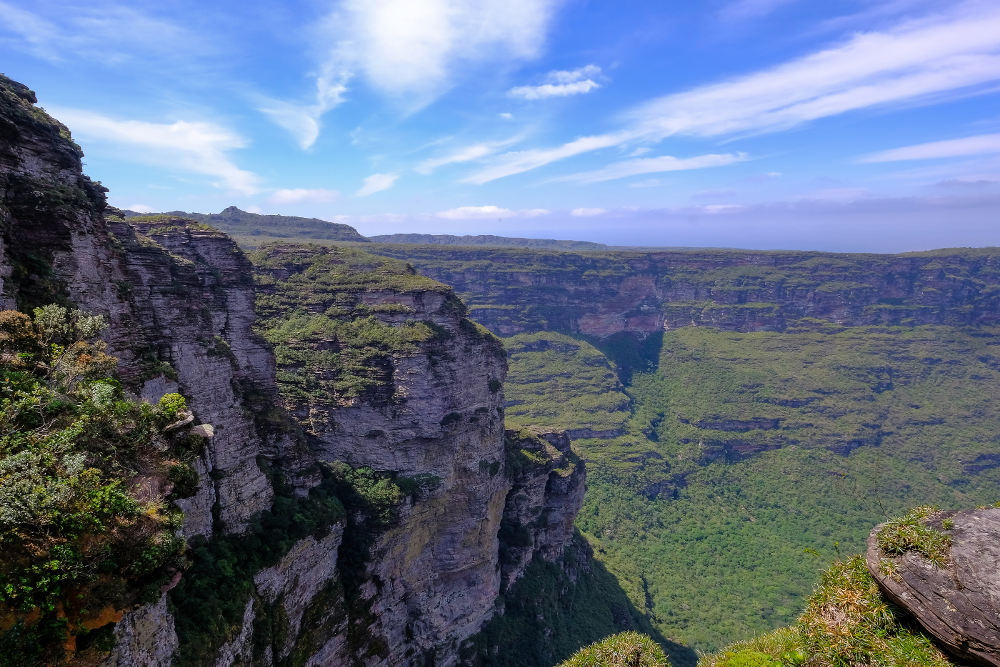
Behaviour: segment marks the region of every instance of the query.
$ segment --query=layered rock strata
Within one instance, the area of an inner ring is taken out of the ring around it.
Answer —
[[[738,331],[779,330],[813,325],[815,319],[847,326],[915,324],[992,325],[1000,320],[1000,251],[993,249],[969,251],[939,251],[893,255],[711,249],[584,252],[565,252],[519,249],[371,244],[368,251],[406,260],[423,273],[448,284],[469,304],[471,315],[502,336],[542,330],[562,331],[604,338],[622,332],[643,336],[668,328],[699,325]]]

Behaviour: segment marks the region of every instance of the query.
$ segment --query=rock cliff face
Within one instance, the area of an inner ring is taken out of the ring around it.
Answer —
[[[909,324],[985,325],[1000,322],[1000,250],[939,251],[894,255],[709,250],[687,251],[599,252],[589,253],[372,244],[369,251],[408,261],[425,274],[450,285],[468,302],[472,316],[502,336],[547,329],[603,337],[626,331],[641,336],[658,331],[694,324],[739,331],[783,330],[813,318],[846,325]]]
[[[549,562],[556,562],[573,536],[573,523],[582,504],[585,488],[585,473],[584,462],[572,453],[569,436],[562,432],[530,431],[507,431],[505,438],[508,466],[512,487],[506,498],[500,532],[503,544],[501,563],[504,589],[508,588],[522,576],[527,566],[536,555]]]
[[[302,246],[267,248],[254,255],[255,268],[227,236],[202,224],[167,215],[126,220],[106,208],[103,188],[81,174],[81,152],[63,127],[34,106],[34,95],[21,85],[0,76],[0,306],[25,309],[55,301],[107,316],[109,349],[120,359],[119,375],[133,392],[153,402],[171,390],[183,393],[209,442],[195,466],[200,478],[196,494],[177,503],[185,512],[182,534],[191,541],[192,568],[154,604],[127,611],[113,630],[115,642],[106,665],[231,664],[449,665],[458,661],[458,646],[493,616],[501,586],[501,522],[507,504],[519,522],[533,521],[532,551],[554,559],[562,550],[583,491],[583,468],[569,466],[568,440],[556,437],[510,477],[504,443],[502,383],[507,367],[498,339],[465,317],[465,307],[445,286],[417,275],[405,265],[354,251]],[[200,590],[239,597],[223,601],[238,611],[205,618],[210,641],[191,652],[191,624],[176,624],[167,601]],[[354,471],[372,484],[354,488],[331,471]],[[245,545],[258,544],[271,555],[258,561]],[[260,541],[282,535],[282,552]],[[260,566],[242,575],[248,557]],[[331,491],[344,496],[347,516]],[[328,513],[298,511],[323,505]]]

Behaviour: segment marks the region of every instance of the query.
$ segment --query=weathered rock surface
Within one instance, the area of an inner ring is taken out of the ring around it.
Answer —
[[[508,469],[512,487],[506,498],[500,531],[503,586],[508,589],[522,574],[536,554],[550,562],[558,560],[573,535],[573,523],[583,501],[586,474],[584,462],[572,452],[569,437],[564,432],[508,430],[505,435]]]
[[[258,275],[266,286],[263,299],[283,299],[282,310],[332,317],[327,329],[278,343],[279,372],[291,374],[280,386],[287,407],[313,435],[313,455],[320,461],[339,461],[429,482],[425,491],[399,509],[395,523],[375,538],[364,570],[359,602],[365,609],[364,630],[334,663],[374,665],[453,664],[459,644],[477,631],[492,614],[500,586],[498,530],[509,483],[503,472],[504,457],[501,383],[506,373],[506,359],[500,342],[464,318],[461,304],[442,286],[423,279],[412,284],[403,266],[369,265],[371,259],[332,249],[279,247],[258,253]],[[295,363],[294,350],[344,350],[337,327],[361,317],[375,317],[372,328],[391,340],[393,331],[411,325],[425,326],[434,334],[413,343],[366,356],[367,370],[356,371],[366,378],[378,378],[378,384],[357,395],[338,395],[333,382],[331,391],[301,391],[299,387],[321,386],[338,368]],[[326,280],[331,271],[344,270],[350,263],[352,279],[337,283]],[[300,380],[312,375],[317,385]]]
[[[343,524],[334,524],[326,535],[318,539],[310,536],[295,543],[276,565],[261,570],[254,576],[254,591],[246,605],[241,626],[235,636],[219,650],[216,665],[226,667],[235,664],[260,665],[301,664],[333,665],[348,664],[350,657],[345,651],[347,623],[346,606],[337,562],[343,535]]]
[[[237,389],[244,382],[258,387],[261,393],[273,392],[273,356],[252,331],[254,294],[247,261],[233,242],[218,232],[196,230],[184,223],[166,221],[143,227],[156,241],[121,222],[106,219],[104,189],[82,174],[81,151],[71,140],[67,129],[32,105],[35,96],[21,85],[2,77],[0,86],[0,231],[4,253],[0,260],[3,304],[25,308],[68,299],[85,311],[106,315],[110,325],[105,335],[111,353],[120,358],[119,374],[139,392],[144,382],[165,372],[176,375],[176,383],[198,418],[214,426],[216,437],[196,466],[201,481],[197,495],[180,503],[186,511],[185,535],[209,535],[213,529],[212,505],[217,505],[223,531],[242,531],[251,516],[271,506],[272,490],[255,459],[268,449]],[[170,382],[145,383],[147,398],[157,399],[155,388],[168,389]]]
[[[168,667],[172,662],[172,656],[178,644],[178,639],[173,627],[173,619],[167,607],[167,597],[164,593],[157,602],[125,613],[114,629],[115,645],[107,659],[102,663],[102,667],[132,667],[138,665],[153,667]]]
[[[938,513],[929,519],[931,527],[943,529],[941,522],[949,518],[954,527],[947,531],[952,540],[947,565],[938,568],[917,552],[911,551],[891,559],[893,575],[883,572],[882,562],[887,558],[878,547],[877,536],[881,526],[874,529],[869,538],[866,560],[869,570],[887,596],[915,617],[922,627],[937,640],[944,649],[960,659],[977,664],[1000,666],[1000,508]]]

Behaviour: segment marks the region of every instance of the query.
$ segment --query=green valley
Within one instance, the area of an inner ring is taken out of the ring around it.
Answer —
[[[705,651],[788,622],[798,615],[818,573],[834,558],[857,552],[872,525],[919,503],[961,508],[994,501],[1000,474],[995,387],[1000,386],[1000,339],[992,329],[966,331],[949,327],[844,327],[814,324],[800,330],[743,333],[691,326],[663,333],[661,351],[623,387],[607,375],[611,363],[590,344],[553,332],[507,338],[511,367],[506,389],[510,424],[546,422],[569,429],[607,429],[623,424],[623,433],[573,441],[589,465],[588,493],[577,523],[601,560],[665,636]]]

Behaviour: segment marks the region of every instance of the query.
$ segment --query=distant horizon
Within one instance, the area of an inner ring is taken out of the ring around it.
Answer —
[[[983,250],[995,248],[1000,249],[1000,243],[994,244],[936,246],[902,250],[840,250],[810,247],[767,247],[727,245],[687,245],[675,244],[665,245],[610,243],[592,238],[538,235],[532,230],[526,230],[522,233],[500,233],[483,231],[465,232],[424,231],[419,229],[404,231],[369,233],[355,225],[339,220],[331,220],[315,216],[297,216],[274,212],[260,213],[243,209],[235,205],[230,205],[219,210],[209,212],[174,209],[159,211],[142,212],[126,209],[139,215],[150,214],[188,213],[203,215],[217,215],[229,208],[235,208],[246,213],[283,217],[302,217],[315,219],[331,224],[346,224],[366,238],[399,234],[464,237],[496,236],[500,238],[542,240],[569,242],[585,242],[601,244],[613,249],[630,250],[660,249],[665,250],[716,250],[774,252],[807,252],[881,254],[900,254],[955,250]]]

